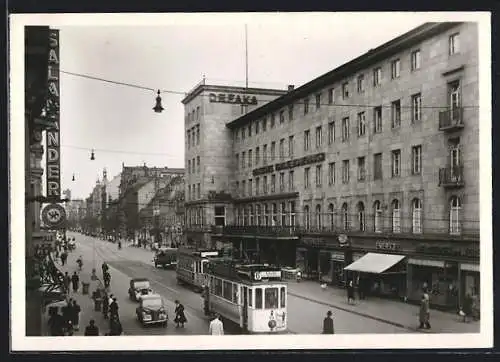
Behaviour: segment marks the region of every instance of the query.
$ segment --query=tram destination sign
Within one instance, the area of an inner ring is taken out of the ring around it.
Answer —
[[[281,270],[277,271],[255,271],[253,274],[255,280],[269,279],[272,278],[281,278]]]

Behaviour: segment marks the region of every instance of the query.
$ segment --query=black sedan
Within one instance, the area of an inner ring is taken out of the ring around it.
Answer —
[[[136,309],[137,318],[139,322],[143,325],[156,324],[160,324],[164,327],[168,326],[167,325],[168,319],[168,315],[163,300],[161,296],[157,294],[151,294],[142,297],[140,304]]]

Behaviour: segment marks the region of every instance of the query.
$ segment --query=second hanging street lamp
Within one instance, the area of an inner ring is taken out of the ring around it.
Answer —
[[[165,109],[162,106],[161,102],[162,100],[160,96],[160,90],[158,90],[157,93],[156,101],[156,105],[153,108],[153,109],[156,113],[160,113]]]

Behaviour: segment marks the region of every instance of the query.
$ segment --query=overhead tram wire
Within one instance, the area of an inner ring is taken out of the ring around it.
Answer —
[[[83,78],[124,86],[155,92],[158,90],[156,89],[140,85],[124,82],[111,80],[99,77],[79,73],[60,70],[61,73]],[[374,108],[378,107],[387,108],[391,108],[393,104],[344,104],[336,102],[331,103],[327,102],[320,102],[319,106],[336,107],[345,107],[368,108]],[[185,96],[188,96],[189,93],[181,91],[167,90],[160,90],[160,93],[173,94]],[[448,105],[440,106],[429,106],[421,105],[420,109],[446,109],[450,107]],[[309,103],[310,111],[311,113],[313,111],[316,104],[313,98],[311,98]],[[461,108],[479,108],[479,105],[462,105]],[[412,108],[412,105],[400,105],[400,109]],[[271,101],[268,99],[261,99],[257,98],[257,101],[267,103]],[[209,97],[209,95],[200,95],[204,97]],[[432,91],[432,89],[427,89],[427,91]]]

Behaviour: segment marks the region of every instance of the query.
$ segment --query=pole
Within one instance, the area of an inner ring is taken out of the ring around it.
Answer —
[[[93,269],[96,269],[96,239],[97,238],[93,237]]]
[[[247,24],[245,24],[245,64],[246,76],[245,81],[246,79],[245,87],[248,88],[248,48],[247,29]]]

